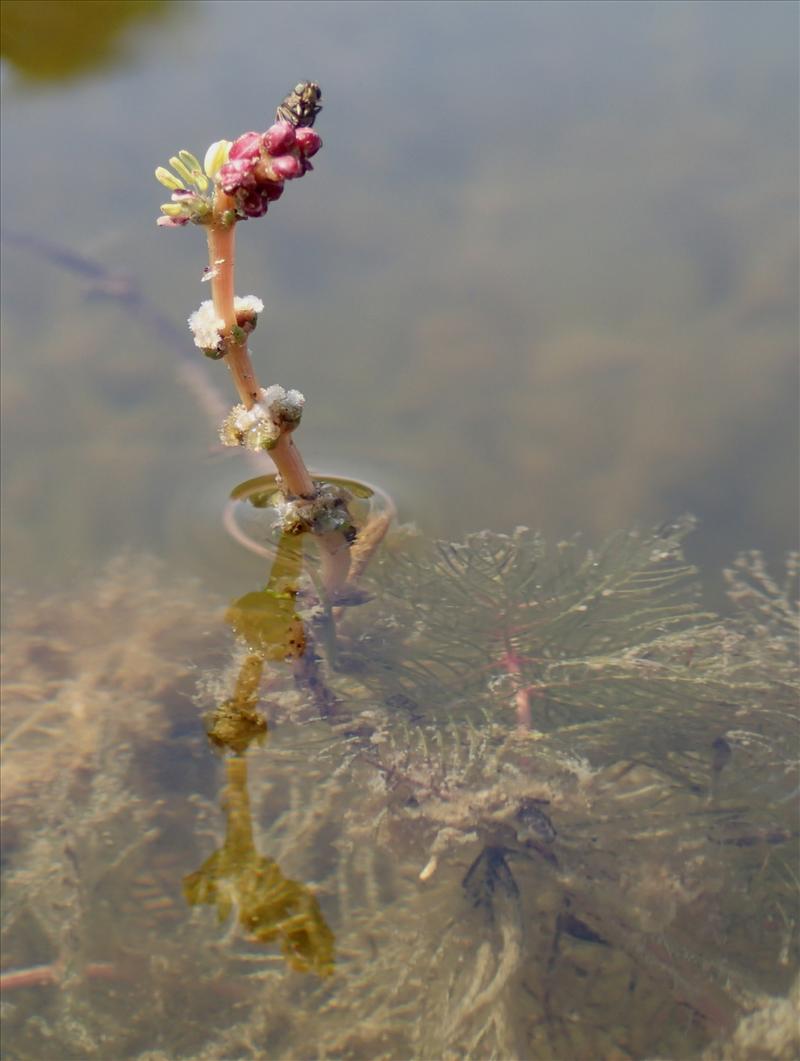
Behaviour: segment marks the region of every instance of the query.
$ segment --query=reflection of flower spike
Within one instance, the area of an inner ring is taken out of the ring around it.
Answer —
[[[247,764],[244,756],[233,756],[226,761],[227,782],[223,804],[227,819],[225,840],[222,846],[210,855],[199,869],[183,878],[183,893],[190,906],[208,904],[216,907],[220,923],[226,920],[235,906],[240,926],[251,941],[264,944],[279,940],[282,953],[288,965],[299,972],[312,972],[319,976],[328,976],[333,972],[335,957],[335,938],[323,915],[316,897],[308,886],[285,876],[275,860],[259,854],[254,841],[251,810],[247,785]]]

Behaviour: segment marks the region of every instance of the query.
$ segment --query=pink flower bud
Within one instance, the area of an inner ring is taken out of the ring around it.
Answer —
[[[277,178],[281,180],[290,180],[302,176],[304,171],[302,163],[300,159],[290,154],[285,154],[272,160],[272,169]]]
[[[253,161],[245,159],[238,159],[228,162],[220,168],[218,179],[223,190],[227,194],[232,195],[240,189],[253,187],[255,180],[253,172]]]
[[[294,127],[290,123],[281,121],[271,126],[263,135],[263,144],[269,154],[273,156],[283,155],[294,146],[296,135]]]
[[[301,127],[296,130],[295,135],[296,145],[304,157],[309,158],[316,154],[322,146],[322,141],[318,133],[313,129],[306,127]]]
[[[181,227],[189,223],[189,217],[174,217],[162,216],[157,219],[156,224],[161,227]]]
[[[237,198],[238,205],[248,218],[255,218],[263,216],[267,212],[269,200],[258,188],[241,193]]]
[[[229,160],[234,160],[241,159],[252,160],[259,157],[262,143],[262,135],[256,132],[247,132],[236,139],[230,149],[229,156]]]
[[[276,201],[283,194],[284,186],[282,181],[265,180],[258,183],[258,188],[268,201]]]

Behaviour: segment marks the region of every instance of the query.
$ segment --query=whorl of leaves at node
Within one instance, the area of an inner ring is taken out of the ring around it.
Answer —
[[[385,559],[372,574],[376,604],[355,645],[364,658],[361,674],[366,685],[414,729],[428,724],[439,731],[464,727],[465,722],[514,725],[514,701],[526,696],[533,728],[553,745],[594,760],[634,753],[661,762],[667,754],[691,758],[736,722],[735,707],[749,713],[775,692],[775,664],[789,678],[791,652],[782,626],[790,621],[791,605],[776,586],[757,579],[758,592],[739,592],[739,605],[755,603],[774,618],[754,637],[752,614],[727,622],[701,608],[695,570],[683,558],[680,544],[695,523],[689,516],[649,532],[619,532],[594,551],[583,551],[575,539],[548,549],[540,536],[520,527],[511,536],[487,532],[469,536],[464,543],[436,542]]]

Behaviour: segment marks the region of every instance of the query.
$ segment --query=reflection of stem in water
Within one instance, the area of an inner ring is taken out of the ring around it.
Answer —
[[[305,651],[305,631],[303,622],[297,611],[296,603],[302,571],[303,538],[282,534],[276,549],[268,581],[264,589],[248,593],[237,599],[229,608],[226,618],[236,634],[250,649],[264,660],[279,662],[297,658]]]
[[[333,714],[336,698],[327,687],[319,667],[311,631],[298,614],[296,604],[303,568],[304,535],[283,534],[274,547],[262,546],[239,532],[232,506],[247,500],[248,492],[240,493],[237,488],[226,512],[226,525],[250,548],[273,561],[268,582],[264,589],[245,594],[232,604],[226,617],[234,631],[254,655],[264,661],[292,661],[296,680],[308,690],[323,717]],[[330,599],[323,580],[316,576],[313,567],[306,568],[313,585],[324,617],[317,625],[329,666],[335,666],[337,651],[336,627],[344,612],[343,603],[358,603],[364,598],[357,583],[388,530],[396,512],[390,498],[368,486],[369,496],[378,493],[384,508],[369,519],[353,546],[353,560],[349,580]],[[232,701],[227,701],[215,713],[214,724],[223,712],[229,714]],[[263,483],[253,480],[263,494]]]
[[[250,592],[237,599],[229,608],[226,618],[237,636],[247,647],[248,653],[241,666],[232,696],[219,705],[208,720],[208,735],[215,746],[242,754],[254,739],[262,741],[266,735],[268,725],[257,709],[260,685],[266,663],[300,659],[306,650],[305,627],[295,607],[302,567],[302,539],[284,534],[278,543],[268,581],[264,589]]]
[[[247,783],[247,764],[243,757],[235,756],[226,761],[227,783],[223,799],[227,822],[226,837],[223,846],[206,860],[200,869],[184,878],[184,894],[190,905],[216,905],[220,922],[227,919],[235,905],[238,911],[237,920],[249,938],[263,944],[280,939],[283,955],[292,968],[328,976],[334,969],[334,937],[323,916],[316,898],[306,886],[284,876],[276,862],[258,853],[254,843]]]
[[[267,585],[236,600],[228,611],[227,620],[248,649],[236,679],[234,693],[219,706],[208,721],[209,738],[216,747],[235,753],[226,761],[227,783],[223,799],[227,820],[226,838],[222,848],[210,856],[199,870],[184,879],[184,895],[191,905],[205,904],[216,905],[221,922],[228,917],[234,905],[238,908],[238,922],[250,938],[263,944],[279,938],[285,958],[294,969],[327,975],[333,968],[333,936],[312,893],[303,885],[284,877],[276,861],[257,853],[253,836],[244,753],[254,739],[262,744],[267,734],[267,723],[257,709],[261,682],[267,662],[299,660],[309,651],[303,623],[295,608],[302,565],[302,539],[284,534],[278,543]]]
[[[259,688],[264,668],[264,658],[252,653],[245,658],[238,674],[233,696],[221,703],[208,720],[208,736],[213,745],[219,749],[229,749],[240,755],[254,742],[263,743],[268,729],[266,721],[257,709]]]

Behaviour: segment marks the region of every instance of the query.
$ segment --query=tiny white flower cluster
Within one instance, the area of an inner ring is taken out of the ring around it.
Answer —
[[[304,395],[296,390],[285,391],[279,384],[260,389],[260,399],[248,410],[242,403],[233,408],[220,427],[220,440],[226,446],[243,446],[258,451],[272,449],[277,442],[282,431],[291,430],[300,422],[305,401]]]
[[[202,350],[217,350],[221,342],[222,332],[224,321],[215,314],[213,301],[208,300],[201,303],[200,307],[189,316],[188,323],[193,335],[195,345]]]
[[[205,300],[200,306],[187,320],[194,337],[194,342],[196,346],[205,352],[211,354],[218,353],[222,346],[222,330],[224,326],[224,321],[216,315],[212,300]],[[263,311],[264,307],[262,300],[253,295],[234,298],[234,308],[238,318],[240,314],[251,316],[256,316]]]
[[[256,296],[252,295],[241,297],[237,295],[234,299],[234,306],[237,316],[244,311],[248,311],[257,314],[263,313],[264,305],[263,301]]]

